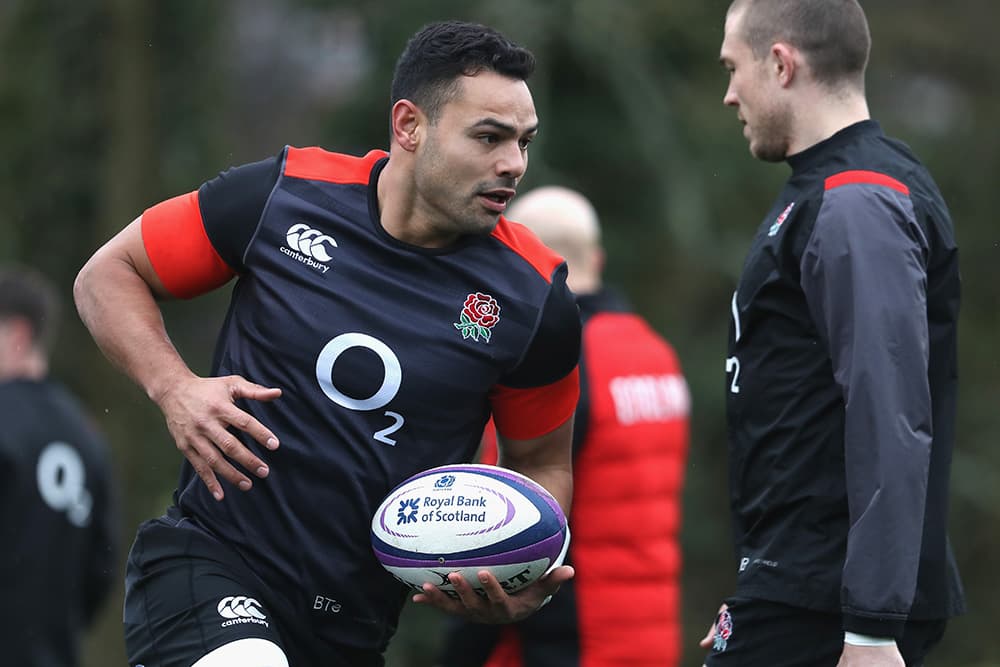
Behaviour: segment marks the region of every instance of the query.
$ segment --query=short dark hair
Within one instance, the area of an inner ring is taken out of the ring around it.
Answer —
[[[18,317],[26,319],[31,328],[34,341],[44,349],[49,349],[58,326],[59,299],[52,283],[40,273],[28,267],[7,265],[0,268],[0,320]]]
[[[453,98],[458,89],[458,77],[462,75],[472,76],[484,70],[492,71],[513,79],[526,80],[534,70],[535,58],[528,50],[512,42],[494,29],[480,24],[457,21],[444,21],[426,25],[411,37],[396,63],[391,89],[391,105],[402,99],[408,99],[421,108],[431,122],[436,121],[444,105]]]
[[[864,89],[864,75],[871,47],[871,39],[868,23],[862,8],[857,0],[734,0],[729,11],[743,11],[741,33],[756,58],[763,58],[774,43],[785,42],[800,50],[804,55],[817,80],[831,87],[848,82]]]

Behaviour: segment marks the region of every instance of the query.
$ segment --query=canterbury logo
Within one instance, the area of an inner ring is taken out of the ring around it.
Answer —
[[[217,607],[218,613],[223,617],[229,619],[238,619],[242,618],[263,620],[267,617],[260,609],[260,603],[255,599],[244,596],[230,596],[221,599]]]
[[[337,247],[337,242],[330,236],[324,234],[302,223],[298,223],[289,228],[286,238],[289,247],[293,250],[300,252],[307,257],[323,262],[329,262],[332,258],[328,250],[328,246]]]

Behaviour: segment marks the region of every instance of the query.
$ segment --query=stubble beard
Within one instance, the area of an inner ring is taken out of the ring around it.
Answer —
[[[479,203],[477,193],[482,184],[478,184],[467,192],[459,192],[444,165],[444,160],[436,144],[430,142],[417,165],[417,186],[420,196],[433,212],[437,221],[436,228],[439,232],[460,236],[473,235],[487,235],[492,232],[499,220],[499,214],[490,219],[489,212],[483,209]]]
[[[789,132],[791,128],[792,116],[790,110],[783,108],[773,108],[762,114],[755,124],[756,126],[751,137],[750,150],[754,157],[764,162],[780,162],[786,159],[790,145]]]

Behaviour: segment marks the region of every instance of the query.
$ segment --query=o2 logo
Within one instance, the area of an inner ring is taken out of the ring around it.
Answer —
[[[36,469],[36,479],[41,497],[48,506],[57,512],[65,513],[70,523],[81,528],[87,526],[90,521],[93,501],[91,495],[85,486],[86,476],[83,460],[75,448],[63,442],[53,442],[46,446],[39,457]]]
[[[336,404],[349,410],[362,411],[376,410],[383,407],[393,400],[398,393],[402,380],[402,369],[397,356],[383,341],[366,334],[353,332],[340,335],[328,342],[321,351],[316,362],[316,376],[320,387],[326,396]],[[346,350],[360,346],[375,353],[381,361],[383,368],[383,381],[378,390],[369,397],[360,399],[349,396],[337,388],[333,375],[334,363]],[[373,440],[392,446],[396,446],[396,439],[389,437],[405,424],[405,418],[397,412],[385,411],[384,415],[394,422],[373,434]]]

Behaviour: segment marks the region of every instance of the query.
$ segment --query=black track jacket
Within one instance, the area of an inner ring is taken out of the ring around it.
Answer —
[[[845,630],[881,636],[900,636],[905,620],[946,618],[964,610],[963,594],[946,533],[948,482],[954,435],[957,375],[956,334],[960,287],[957,251],[948,210],[932,178],[906,146],[885,136],[875,121],[863,121],[788,159],[793,173],[756,234],[733,298],[727,376],[731,501],[738,562],[738,594],[824,611],[843,612]]]

